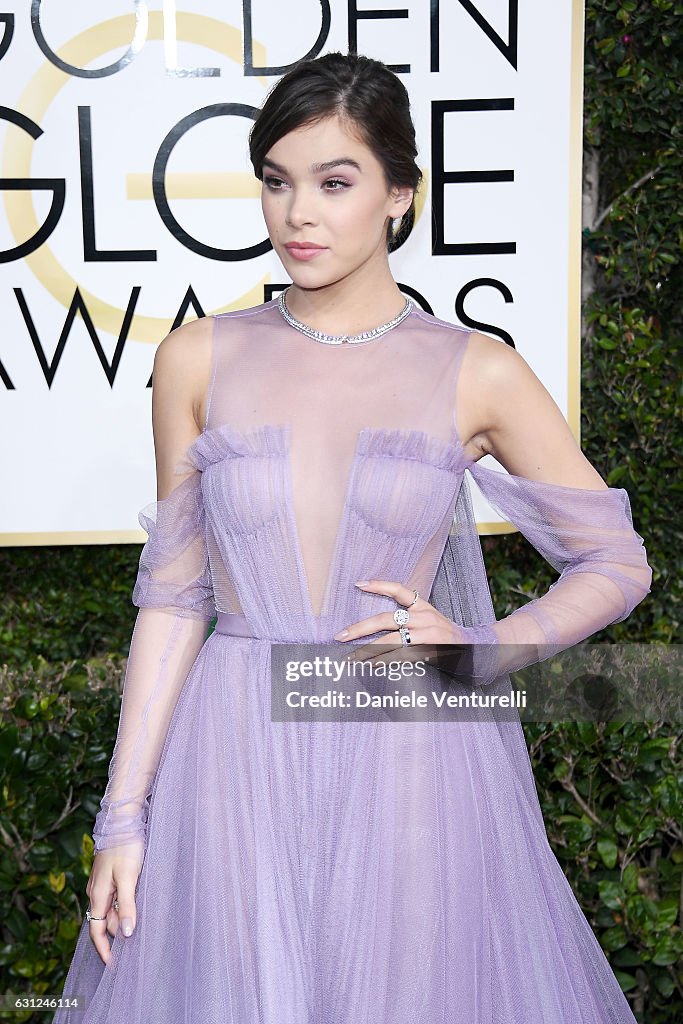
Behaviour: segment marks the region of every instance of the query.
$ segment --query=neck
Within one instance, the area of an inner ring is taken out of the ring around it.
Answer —
[[[391,274],[387,262],[385,274],[364,274],[365,265],[342,279],[317,288],[307,288],[293,283],[287,293],[287,306],[292,316],[311,327],[329,335],[355,335],[389,321],[400,313],[405,304],[405,300]]]

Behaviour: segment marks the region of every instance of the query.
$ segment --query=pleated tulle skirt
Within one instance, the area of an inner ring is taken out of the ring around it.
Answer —
[[[548,844],[519,722],[271,722],[270,643],[214,633],[206,642],[189,675],[172,720],[151,799],[147,849],[136,892],[137,921],[133,936],[110,936],[111,958],[104,966],[83,923],[62,995],[86,997],[86,1011],[59,1010],[53,1024],[376,1024],[635,1024],[628,1003]]]

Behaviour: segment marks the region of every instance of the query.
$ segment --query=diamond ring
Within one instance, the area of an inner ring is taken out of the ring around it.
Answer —
[[[399,626],[403,626],[407,624],[410,617],[409,613],[406,608],[400,607],[395,610],[393,616],[394,622]]]

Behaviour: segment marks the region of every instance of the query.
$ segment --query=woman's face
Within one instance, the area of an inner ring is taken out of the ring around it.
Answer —
[[[370,148],[348,131],[336,115],[287,133],[269,149],[263,163],[262,207],[269,235],[274,248],[293,282],[303,288],[316,288],[337,282],[376,261],[386,262],[386,219],[400,216],[409,208],[413,193],[411,189],[388,189],[382,166]]]

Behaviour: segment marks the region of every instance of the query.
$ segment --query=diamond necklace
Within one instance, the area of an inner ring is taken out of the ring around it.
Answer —
[[[287,323],[294,328],[300,331],[313,340],[327,344],[351,344],[368,342],[384,334],[402,322],[410,313],[413,307],[412,299],[406,298],[405,305],[398,315],[391,320],[377,327],[353,336],[344,335],[332,336],[312,328],[293,317],[286,305],[285,296],[288,289],[280,293],[278,304],[280,312]]]

